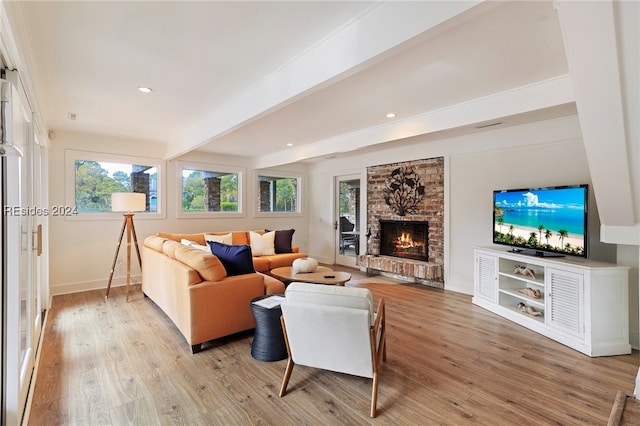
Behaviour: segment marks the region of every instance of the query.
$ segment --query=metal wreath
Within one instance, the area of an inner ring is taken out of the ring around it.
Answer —
[[[384,199],[386,204],[392,208],[397,215],[404,216],[408,213],[416,213],[425,193],[425,188],[421,183],[420,175],[414,169],[409,169],[404,165],[392,171],[384,189]]]

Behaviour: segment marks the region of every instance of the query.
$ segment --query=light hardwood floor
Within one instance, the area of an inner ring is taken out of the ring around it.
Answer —
[[[121,288],[113,288],[107,303],[101,290],[54,297],[47,321],[29,425],[47,425],[157,425],[185,424],[192,425],[343,425],[368,424],[403,425],[489,425],[606,424],[617,389],[631,394],[639,362],[638,352],[625,356],[591,358],[472,305],[470,296],[413,285],[352,271],[353,279],[346,285],[370,287],[376,300],[383,296],[386,303],[388,357],[381,370],[377,419],[368,418],[371,380],[298,366],[293,371],[286,396],[277,397],[287,360],[269,363],[257,361],[250,356],[251,331],[210,343],[205,350],[192,356],[189,345],[165,315],[135,287],[127,304]]]

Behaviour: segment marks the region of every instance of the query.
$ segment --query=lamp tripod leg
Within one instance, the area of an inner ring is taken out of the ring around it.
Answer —
[[[113,261],[107,288],[106,291],[105,300],[107,299],[109,294],[116,265],[118,255],[127,223],[127,218],[125,217],[124,219],[117,246]]]
[[[127,263],[126,286],[126,302],[128,302],[130,284],[131,272],[131,241],[132,227],[133,225],[132,220],[132,216],[127,215]]]
[[[140,269],[141,271],[142,269],[142,264],[140,252],[137,237],[133,220],[132,216],[130,226],[131,224],[131,231],[133,236],[134,244],[135,242],[136,253],[138,258]]]

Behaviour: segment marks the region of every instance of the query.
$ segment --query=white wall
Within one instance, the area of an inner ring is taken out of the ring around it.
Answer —
[[[539,187],[570,184],[591,184],[584,149],[580,140],[572,140],[537,146],[523,147],[454,156],[451,159],[450,187],[451,259],[450,289],[456,289],[468,293],[474,291],[469,285],[473,280],[473,246],[482,245],[492,245],[493,221],[492,191],[496,189]],[[599,243],[599,222],[592,190],[589,194],[589,257],[595,260],[615,262],[616,246]],[[465,265],[464,269],[457,266]]]
[[[492,244],[492,193],[493,189],[533,187],[569,184],[591,183],[577,115],[564,118],[499,129],[447,139],[434,140],[417,137],[394,144],[394,148],[371,153],[314,163],[309,168],[309,184],[313,194],[324,194],[331,191],[334,175],[360,173],[366,180],[366,167],[370,166],[414,159],[444,156],[446,160],[445,227],[445,289],[469,294],[473,294],[473,246]],[[314,197],[309,216],[309,255],[325,261],[332,259],[333,207],[330,198]],[[599,224],[593,194],[591,194],[590,232],[591,236],[590,252],[593,259],[615,261],[615,246],[598,243]],[[362,224],[366,222],[366,194],[363,188]]]
[[[49,245],[50,261],[50,286],[52,295],[92,289],[101,289],[106,287],[122,224],[122,216],[116,215],[113,219],[95,220],[77,220],[60,217],[51,217]],[[305,216],[281,218],[254,217],[254,172],[248,160],[237,157],[226,157],[191,153],[176,160],[188,161],[216,165],[223,165],[246,168],[244,204],[247,212],[246,217],[205,219],[190,218],[177,220],[176,215],[178,203],[176,171],[176,161],[167,161],[165,183],[166,217],[162,219],[152,219],[137,215],[134,221],[140,246],[145,237],[161,231],[186,233],[211,231],[296,228],[293,240],[304,251],[308,247],[307,220]],[[50,151],[50,182],[49,187],[50,205],[65,205],[64,177],[73,170],[65,170],[65,150],[69,149],[103,153],[156,158],[163,158],[164,146],[155,144],[96,135],[66,132],[57,132]],[[124,241],[119,254],[122,265],[116,268],[113,286],[124,284],[126,247]],[[294,165],[277,169],[284,172],[305,173],[305,165]],[[138,281],[140,272],[134,250],[132,256],[132,272]],[[303,213],[305,208],[303,198]]]

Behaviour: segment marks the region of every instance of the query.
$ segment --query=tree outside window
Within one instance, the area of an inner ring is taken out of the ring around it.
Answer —
[[[182,213],[189,213],[216,212],[239,212],[239,205],[238,201],[239,197],[238,185],[239,177],[238,173],[228,172],[218,172],[205,170],[201,170],[182,168]]]
[[[78,213],[90,213],[111,212],[111,194],[115,192],[140,192],[147,194],[147,212],[157,212],[157,168],[153,166],[86,160],[75,160],[75,205]]]
[[[299,200],[299,194],[298,190],[299,182],[299,178],[259,175],[258,178],[258,211],[263,212],[298,212]]]

